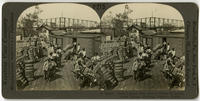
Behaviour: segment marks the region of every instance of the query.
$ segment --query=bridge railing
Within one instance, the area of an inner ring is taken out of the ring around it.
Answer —
[[[134,24],[145,27],[149,28],[164,27],[170,27],[172,26],[178,28],[183,28],[184,26],[184,22],[183,20],[173,19],[160,18],[156,17],[148,17],[144,18],[132,19],[130,21],[130,24]]]
[[[100,24],[96,21],[88,20],[79,19],[71,18],[62,17],[58,17],[56,18],[41,19],[39,19],[41,20],[37,22],[39,23],[43,23],[50,26],[53,26],[61,28],[69,27],[74,26],[83,26],[88,28],[92,27],[96,27]]]

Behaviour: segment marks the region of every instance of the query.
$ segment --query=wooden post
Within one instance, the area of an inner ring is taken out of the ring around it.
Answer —
[[[77,19],[77,23],[79,26],[79,19]]]
[[[91,21],[89,21],[88,26],[91,27]]]
[[[88,24],[88,20],[86,20],[86,26],[89,27]]]
[[[153,25],[155,29],[156,25],[156,17],[153,17],[154,23],[153,21],[154,25]]]
[[[178,24],[178,20],[175,21],[177,28],[179,27]]]
[[[133,25],[133,19],[131,19],[130,23],[131,21],[131,25]]]
[[[87,27],[86,22],[86,20],[83,20],[83,24],[86,28]]]
[[[169,24],[169,19],[167,19],[167,23]]]
[[[160,27],[160,18],[158,18],[158,27]]]
[[[64,18],[64,27],[67,27],[65,26],[66,20],[66,18]]]
[[[59,17],[59,28],[61,28],[61,17]]]
[[[47,22],[48,22],[47,18],[45,22],[47,26],[48,25]]]
[[[84,20],[81,20],[81,25],[85,26],[84,25]]]
[[[180,23],[178,19],[177,21],[178,27],[180,27]]]
[[[57,28],[57,18],[55,18],[55,23]]]
[[[92,27],[92,23],[94,22],[90,21],[90,27]]]
[[[136,25],[138,25],[138,19],[136,19]]]
[[[147,27],[147,18],[145,18],[145,30]]]
[[[73,23],[72,21],[72,25],[73,27],[75,23],[75,19],[72,19]]]
[[[162,25],[164,28],[165,21],[164,17],[162,20],[163,20],[163,25]]]
[[[68,18],[68,28],[70,25],[70,18]]]
[[[50,25],[52,28],[52,17],[50,20]]]
[[[150,22],[150,29],[152,27],[151,20],[151,16],[149,20]]]
[[[152,50],[154,46],[153,45],[153,36],[151,39],[151,48]]]

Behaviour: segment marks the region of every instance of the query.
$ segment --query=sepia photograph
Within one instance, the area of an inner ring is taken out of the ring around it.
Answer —
[[[131,90],[166,90],[185,91],[185,29],[184,20],[180,12],[171,6],[157,3],[123,3],[114,5],[107,9],[101,17],[93,8],[85,4],[73,3],[46,3],[32,6],[23,11],[17,20],[16,31],[16,91],[42,91],[81,90],[95,90],[99,91],[114,90],[120,90],[124,91]]]

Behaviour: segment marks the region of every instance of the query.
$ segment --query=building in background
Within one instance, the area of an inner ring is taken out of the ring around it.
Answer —
[[[56,44],[62,47],[63,48],[64,48],[69,45],[73,43],[71,42],[75,42],[79,43],[82,49],[85,48],[87,52],[86,55],[89,57],[94,56],[96,52],[97,53],[101,53],[100,48],[102,41],[107,40],[105,39],[110,39],[107,37],[110,37],[104,34],[100,33],[100,30],[90,30],[81,32],[71,33],[67,32],[63,30],[58,30],[56,31],[51,31],[49,35],[50,39],[50,42],[54,44]]]

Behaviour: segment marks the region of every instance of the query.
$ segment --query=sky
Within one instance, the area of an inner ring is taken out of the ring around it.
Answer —
[[[52,3],[50,4],[41,4],[40,3],[39,8],[44,11],[39,15],[39,18],[44,19],[49,18],[53,18],[62,16],[63,17],[81,19],[86,20],[90,20],[100,22],[100,19],[95,11],[91,8],[87,6],[79,4],[67,3]],[[159,17],[163,18],[176,19],[183,20],[181,14],[174,8],[170,6],[162,4],[150,3],[128,3],[129,8],[134,11],[128,16],[133,19],[137,18],[148,17],[154,16],[152,17]],[[110,10],[114,16],[116,14],[118,13],[122,13],[124,12],[125,4],[118,4],[120,5],[116,5],[110,8],[103,14],[102,18],[109,14]],[[26,14],[34,11],[34,6],[33,6],[29,8],[28,8],[20,15],[19,19]]]
[[[152,17],[159,17],[163,18],[174,19],[183,20],[182,16],[179,12],[179,11],[172,7],[167,5],[162,4],[150,3],[128,3],[129,9],[131,9],[133,12],[128,16],[133,19],[139,18],[150,17],[154,16]],[[104,14],[102,18],[109,14],[109,12],[112,12],[112,16],[113,15],[124,12],[125,4],[118,4],[120,5],[116,5],[108,9]]]
[[[38,14],[39,18],[43,19],[50,18],[61,17],[61,16],[63,17],[79,19],[88,20],[96,21],[100,22],[100,19],[95,11],[89,7],[84,5],[79,4],[67,3],[53,3],[49,4],[41,4],[37,6],[43,11],[39,16]],[[33,7],[28,8],[21,14],[19,18],[23,16],[27,13],[32,12],[34,12],[35,6],[31,6]]]

